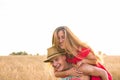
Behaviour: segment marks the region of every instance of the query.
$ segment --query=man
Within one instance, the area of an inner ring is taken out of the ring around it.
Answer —
[[[62,80],[90,80],[90,76],[100,76],[101,78],[101,80],[108,80],[108,78],[104,76],[107,75],[106,71],[102,70],[104,69],[99,69],[96,67],[88,64],[84,64],[79,67],[79,68],[74,66],[71,64],[67,63],[66,58],[67,58],[64,52],[65,51],[58,51],[55,46],[53,46],[47,49],[48,51],[47,60],[43,61],[46,62],[50,62],[53,68],[54,68],[56,78],[57,77],[61,77]]]

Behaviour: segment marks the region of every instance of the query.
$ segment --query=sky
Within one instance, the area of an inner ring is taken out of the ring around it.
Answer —
[[[91,46],[95,51],[95,52],[100,51],[108,55],[120,55],[120,35],[119,37],[120,31],[120,1],[118,0],[0,0],[0,55],[8,55],[13,52],[14,52],[24,51],[30,54],[34,54],[38,53],[41,55],[47,54],[47,48],[51,46],[52,35],[54,30],[58,27],[61,26],[68,26],[75,35],[79,37],[80,40],[82,40]]]

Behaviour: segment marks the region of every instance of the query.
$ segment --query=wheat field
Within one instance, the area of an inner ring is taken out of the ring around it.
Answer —
[[[54,76],[52,66],[51,68],[50,64],[45,63],[42,61],[46,59],[46,56],[0,56],[0,80],[59,80],[59,78],[55,78]],[[103,56],[104,64],[109,71],[109,73],[110,71],[113,77],[113,80],[120,80],[120,72],[119,74],[120,66],[120,56]]]

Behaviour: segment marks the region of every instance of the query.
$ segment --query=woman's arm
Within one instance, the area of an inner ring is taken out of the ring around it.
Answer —
[[[83,48],[81,49],[82,48],[79,49],[80,53],[78,53],[77,57],[82,60],[81,61],[80,63],[84,63],[93,64],[93,65],[97,63],[98,60],[95,54],[88,48]]]
[[[94,56],[92,52],[91,52],[86,56],[87,57],[83,59],[82,62],[85,63],[92,64],[96,64],[97,63],[97,59],[95,55]]]
[[[90,52],[86,57],[81,60],[82,61],[77,62],[77,66],[78,64],[79,66],[84,63],[88,64],[92,64],[93,65],[97,64],[97,58],[94,56],[96,55],[94,55]]]

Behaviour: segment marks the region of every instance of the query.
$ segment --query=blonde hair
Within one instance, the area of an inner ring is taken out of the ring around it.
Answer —
[[[80,48],[84,48],[82,47],[86,48],[90,48],[92,53],[98,58],[97,54],[96,56],[95,54],[93,50],[92,50],[90,46],[89,46],[85,43],[81,41],[78,37],[74,35],[72,31],[66,26],[59,26],[61,27],[57,27],[53,33],[52,41],[52,45],[56,46],[58,50],[60,50],[59,43],[59,39],[57,35],[58,35],[58,32],[62,30],[64,32],[65,36],[65,41],[64,39],[65,45],[65,51],[69,54],[71,54],[75,56],[77,55],[77,50]]]

